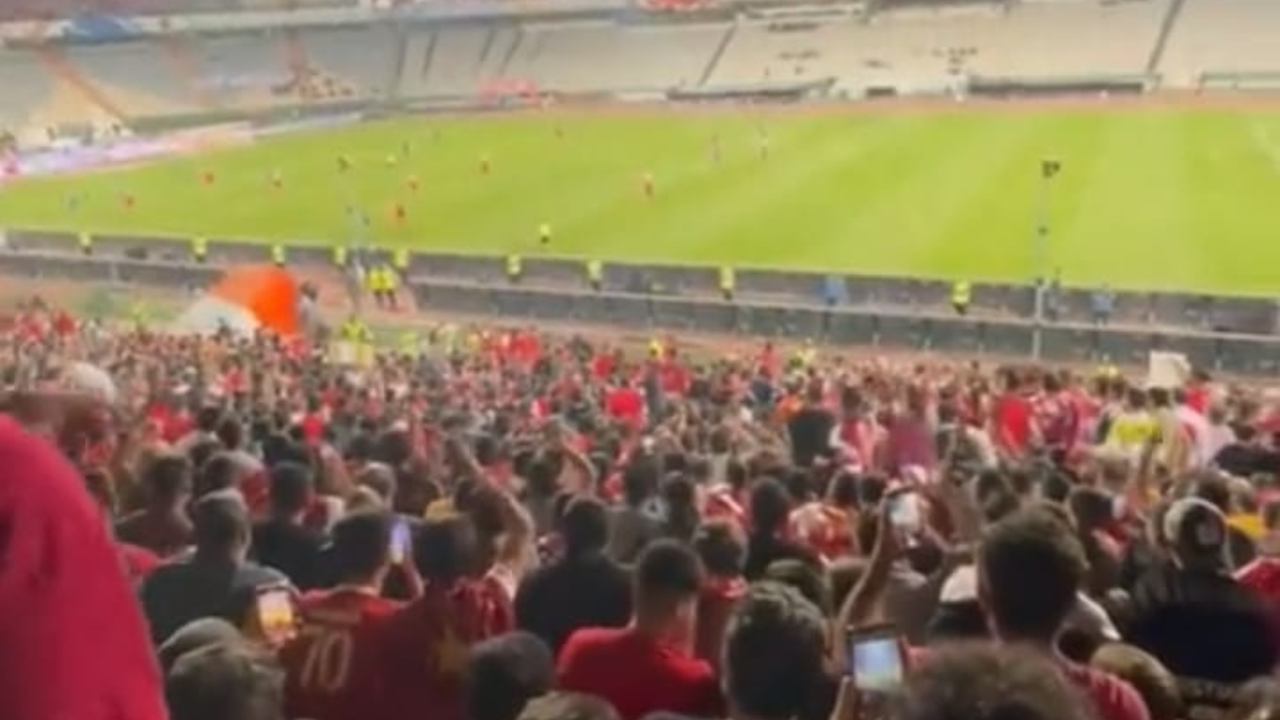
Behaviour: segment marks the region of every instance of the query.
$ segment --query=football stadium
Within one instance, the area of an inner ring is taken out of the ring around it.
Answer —
[[[1280,0],[0,0],[0,720],[1275,720],[1280,712],[1280,212]]]

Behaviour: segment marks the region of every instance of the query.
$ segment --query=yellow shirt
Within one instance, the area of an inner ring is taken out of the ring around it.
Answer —
[[[1136,412],[1130,411],[1125,411],[1112,422],[1107,439],[1107,444],[1129,451],[1135,451],[1140,450],[1157,435],[1159,427],[1155,418],[1145,411]]]

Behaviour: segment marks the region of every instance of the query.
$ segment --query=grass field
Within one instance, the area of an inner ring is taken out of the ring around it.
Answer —
[[[1034,273],[1033,235],[1041,158],[1057,158],[1064,167],[1048,194],[1049,262],[1062,270],[1065,283],[1255,294],[1280,293],[1280,113],[1263,109],[1099,106],[1089,109],[1022,106],[943,112],[668,112],[560,111],[450,118],[414,118],[305,134],[124,170],[28,181],[0,190],[0,227],[44,227],[327,242],[348,240],[354,231],[345,207],[358,206],[372,217],[371,237],[381,245],[484,253],[537,253],[536,230],[543,221],[554,228],[550,254],[606,258],[1023,281]],[[644,173],[652,173],[658,193],[649,201],[641,190]],[[343,175],[335,169],[340,153],[352,158],[353,168]],[[391,210],[397,202],[407,207],[407,220],[397,224]],[[721,159],[712,160],[712,136],[720,137]],[[277,168],[285,180],[277,191],[268,179]],[[479,158],[491,157],[492,173],[480,174]],[[119,200],[126,191],[138,200],[130,211]],[[768,159],[760,157],[760,134],[768,135]],[[407,141],[411,155],[387,164]],[[66,198],[80,195],[79,209],[69,213]],[[416,194],[406,186],[411,173],[421,179]],[[205,170],[217,175],[212,186],[198,180]]]

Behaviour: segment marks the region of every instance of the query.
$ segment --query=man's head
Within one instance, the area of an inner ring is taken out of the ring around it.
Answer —
[[[554,657],[549,647],[537,637],[525,632],[514,632],[491,638],[471,647],[465,677],[465,691],[467,715],[471,720],[516,720],[528,702],[549,692],[553,687],[555,678]]]
[[[146,468],[143,480],[151,505],[168,509],[177,508],[183,505],[191,495],[193,482],[193,472],[191,462],[183,455],[170,455],[166,454],[154,459]]]
[[[271,656],[247,644],[218,643],[182,655],[174,664],[165,681],[165,697],[171,720],[281,720],[283,716],[283,690],[284,674]]]
[[[192,517],[196,549],[199,556],[212,560],[224,560],[241,561],[247,552],[250,540],[250,520],[248,511],[242,499],[236,494],[226,491],[206,495],[192,505]]]
[[[361,487],[369,488],[379,496],[384,504],[390,506],[396,494],[396,476],[394,470],[389,466],[379,463],[368,463],[359,470],[355,477],[355,483]]]
[[[701,560],[707,573],[713,576],[730,578],[742,576],[745,559],[745,543],[737,524],[724,520],[714,520],[701,525],[694,538],[693,546]]]
[[[909,674],[904,689],[891,715],[896,720],[1087,720],[1092,717],[1076,691],[1053,662],[1040,653],[1007,645],[975,644],[953,646],[939,651],[920,667]]]
[[[282,462],[271,469],[269,494],[272,511],[277,517],[296,517],[306,510],[312,498],[314,490],[312,473],[310,469],[303,465],[291,462]]]
[[[685,545],[669,540],[660,540],[649,545],[639,557],[634,572],[636,615],[639,623],[659,632],[687,632],[692,629],[696,612],[697,600],[703,580],[703,570],[696,554]]]
[[[180,658],[185,655],[203,648],[219,644],[233,644],[246,641],[239,629],[227,621],[220,618],[205,617],[195,620],[179,628],[159,646],[157,653],[162,672],[166,676]]]
[[[1083,548],[1069,527],[1059,518],[1038,508],[1032,507],[1016,511],[988,527],[980,543],[978,555],[979,595],[990,622],[999,637],[1006,640],[1052,643],[1074,604],[1087,567]]]
[[[476,569],[480,563],[481,551],[474,524],[468,516],[454,515],[443,518],[430,519],[424,524],[414,544],[415,561],[425,581],[445,587],[449,586],[464,578]]]
[[[791,503],[786,487],[774,479],[764,479],[759,481],[752,487],[750,499],[750,514],[754,531],[761,534],[772,534],[781,530],[791,512]]]
[[[603,550],[608,540],[609,523],[607,508],[599,501],[588,496],[571,499],[559,521],[561,534],[564,541],[566,554],[572,557]]]
[[[389,513],[362,511],[345,516],[334,525],[332,532],[333,557],[340,580],[345,583],[361,585],[381,586],[381,581],[390,563],[390,547],[392,528],[395,519]]]
[[[797,716],[821,678],[826,644],[826,623],[819,609],[790,587],[775,582],[762,582],[753,585],[736,607],[728,622],[722,653],[722,683],[732,714],[764,720],[787,720]]]
[[[226,452],[217,452],[200,466],[196,481],[195,494],[197,498],[215,492],[238,489],[247,472],[242,463],[231,454]]]
[[[530,701],[519,715],[517,720],[619,720],[619,715],[612,705],[596,696],[576,693],[554,692]]]
[[[1198,498],[1184,498],[1171,504],[1164,515],[1162,527],[1163,537],[1176,561],[1181,567],[1190,569],[1223,570],[1227,565],[1227,525],[1222,512],[1208,501]]]

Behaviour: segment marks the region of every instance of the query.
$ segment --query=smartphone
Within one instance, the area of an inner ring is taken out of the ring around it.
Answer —
[[[894,626],[878,626],[869,628],[847,630],[848,665],[855,688],[861,692],[886,694],[895,692],[901,688],[905,675],[905,665],[900,635]]]
[[[390,547],[390,556],[393,563],[397,564],[402,563],[408,554],[411,541],[411,531],[407,518],[397,518],[391,530]]]
[[[259,590],[256,600],[256,608],[258,624],[264,638],[272,645],[282,644],[293,638],[296,628],[296,621],[292,593],[287,587],[272,587]]]
[[[920,496],[912,491],[893,496],[889,500],[889,519],[894,528],[903,534],[916,534],[920,529],[922,524]]]

